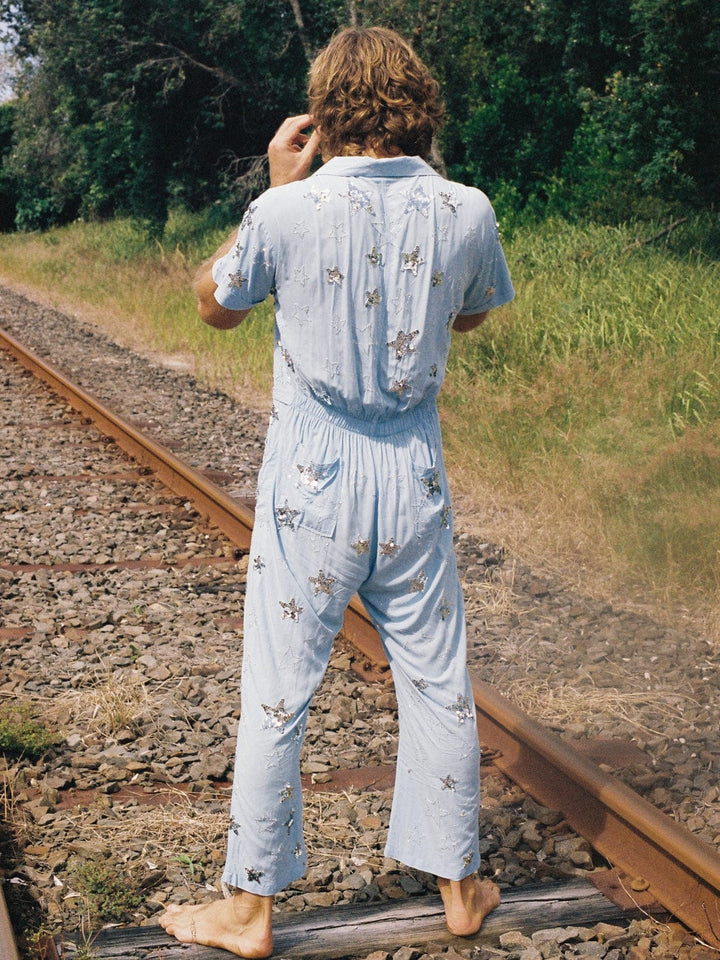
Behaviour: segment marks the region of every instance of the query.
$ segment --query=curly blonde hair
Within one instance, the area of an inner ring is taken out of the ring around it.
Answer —
[[[401,154],[429,156],[433,137],[443,116],[438,84],[407,42],[392,30],[378,27],[345,29],[336,34],[325,49],[318,54],[311,65],[308,90],[309,110],[320,133],[323,156],[358,155],[369,149],[381,157]]]

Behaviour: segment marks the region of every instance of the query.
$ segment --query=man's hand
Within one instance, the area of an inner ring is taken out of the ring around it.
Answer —
[[[319,151],[319,135],[317,129],[309,136],[302,131],[311,125],[312,117],[308,114],[286,118],[270,142],[268,149],[271,188],[277,186],[303,179],[308,175],[313,159]]]

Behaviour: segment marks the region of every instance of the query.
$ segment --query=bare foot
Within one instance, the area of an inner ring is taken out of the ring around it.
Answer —
[[[170,905],[159,918],[159,922],[166,932],[184,943],[196,943],[224,949],[244,958],[264,958],[270,956],[273,947],[271,910],[273,898],[254,894],[247,891],[238,891],[231,898],[216,900],[206,904],[194,905]]]
[[[453,934],[459,936],[470,936],[478,932],[486,916],[500,904],[500,891],[497,885],[490,880],[481,880],[474,874],[459,881],[453,881],[438,877],[437,882],[444,905],[448,930]]]

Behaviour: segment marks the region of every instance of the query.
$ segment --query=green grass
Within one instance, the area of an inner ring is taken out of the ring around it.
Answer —
[[[720,576],[720,217],[700,214],[652,243],[641,243],[663,228],[662,222],[618,226],[549,220],[539,225],[517,226],[504,242],[518,296],[473,334],[456,336],[441,404],[450,472],[467,520],[516,550],[573,568],[585,568],[678,600],[693,594],[714,603]],[[192,355],[203,378],[242,397],[268,399],[271,379],[272,315],[269,303],[259,308],[234,332],[217,332],[198,323],[190,283],[196,265],[219,245],[229,230],[215,228],[211,218],[177,214],[170,221],[162,244],[148,245],[143,234],[128,221],[73,225],[44,235],[0,235],[1,272],[10,279],[51,292],[58,302],[102,317],[106,327],[132,331],[132,337],[159,350]]]

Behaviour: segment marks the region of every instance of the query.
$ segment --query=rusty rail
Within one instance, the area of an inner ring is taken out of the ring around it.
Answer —
[[[715,850],[574,750],[568,743],[546,730],[482,681],[472,678],[480,741],[500,754],[494,763],[542,804],[562,811],[569,824],[615,866],[648,882],[651,894],[709,945],[720,948],[720,857]],[[248,549],[254,514],[173,454],[74,385],[62,375],[0,330],[0,346],[67,400],[77,410],[90,417],[131,456],[145,466],[178,495],[188,498],[239,547]],[[344,633],[373,663],[387,662],[379,639],[359,598],[353,598],[345,616]]]

